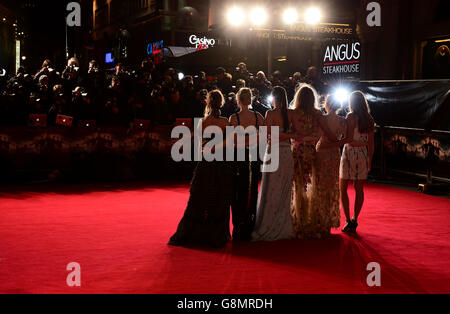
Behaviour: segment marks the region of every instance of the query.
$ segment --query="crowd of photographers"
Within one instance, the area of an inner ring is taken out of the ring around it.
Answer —
[[[185,75],[170,68],[165,69],[154,65],[152,59],[145,59],[137,68],[128,68],[120,63],[116,65],[114,71],[103,71],[96,61],[91,61],[86,70],[81,69],[77,58],[71,58],[62,72],[58,72],[49,60],[45,60],[36,74],[28,73],[24,68],[20,68],[15,76],[0,81],[0,125],[30,125],[30,117],[38,115],[46,117],[45,125],[51,126],[56,124],[58,116],[71,117],[71,125],[77,125],[86,121],[94,121],[99,125],[118,125],[129,126],[138,120],[146,120],[153,124],[170,125],[174,123],[176,118],[202,117],[208,91],[218,88],[225,94],[226,102],[222,110],[222,115],[228,117],[238,110],[235,94],[242,87],[251,87],[254,97],[252,108],[264,115],[271,107],[269,97],[273,86],[285,86],[290,99],[294,97],[295,90],[299,83],[310,83],[321,93],[325,87],[318,77],[317,69],[313,67],[309,68],[305,77],[298,71],[288,78],[279,71],[272,73],[269,78],[261,70],[255,74],[249,72],[245,63],[239,63],[237,67],[229,72],[221,66],[209,75],[202,71],[193,75]]]

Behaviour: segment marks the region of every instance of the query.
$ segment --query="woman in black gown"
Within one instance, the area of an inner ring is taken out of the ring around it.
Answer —
[[[243,148],[236,146],[235,160],[237,160],[238,150],[245,156],[245,160],[235,161],[233,165],[233,193],[232,202],[233,240],[244,241],[249,241],[255,224],[259,182],[261,178],[261,162],[258,156],[250,157],[252,150],[247,146]],[[261,114],[248,108],[252,103],[252,93],[250,89],[246,88],[242,88],[237,95],[237,99],[240,111],[230,117],[230,124],[236,127],[242,127],[245,129],[252,127],[256,128],[257,133],[260,126],[264,126],[264,119]],[[242,136],[242,134],[237,133],[237,136]],[[248,138],[248,134],[244,134]]]
[[[179,224],[176,232],[169,241],[169,245],[183,246],[200,244],[215,247],[220,247],[225,246],[230,239],[230,208],[232,197],[232,186],[233,182],[232,169],[225,161],[215,161],[209,162],[202,159],[198,164],[195,170],[190,189],[190,197],[183,217]],[[205,110],[205,114],[202,120],[202,129],[204,130],[210,126],[216,126],[222,129],[223,135],[229,123],[227,119],[220,117],[220,109],[224,103],[224,97],[220,91],[214,90],[209,93]],[[207,143],[202,139],[203,146]]]

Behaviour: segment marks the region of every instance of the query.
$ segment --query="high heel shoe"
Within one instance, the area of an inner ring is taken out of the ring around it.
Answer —
[[[350,228],[352,233],[357,233],[358,223],[356,219],[352,219],[350,223],[351,225],[351,227]]]
[[[352,232],[352,223],[351,221],[347,221],[345,225],[342,230],[342,232],[347,233]]]

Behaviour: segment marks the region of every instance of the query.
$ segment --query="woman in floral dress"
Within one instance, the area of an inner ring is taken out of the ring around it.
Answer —
[[[316,237],[320,238],[325,237],[330,234],[332,228],[339,228],[340,224],[339,183],[339,170],[341,157],[339,148],[337,145],[326,147],[331,144],[329,140],[326,136],[322,135],[316,150],[316,157],[313,162],[312,171],[312,192],[311,209],[315,212],[313,224],[316,226]],[[325,122],[330,130],[337,138],[341,138],[345,134],[346,126],[346,122],[345,118],[338,116],[336,113],[340,106],[332,102],[331,97],[328,97],[325,104],[325,109],[327,113],[324,117]]]
[[[289,113],[293,115],[290,119],[292,121],[293,131],[304,136],[303,141],[294,140],[292,146],[294,161],[294,178],[292,208],[291,209],[294,220],[294,228],[298,238],[314,238],[318,237],[317,228],[315,224],[317,212],[312,209],[311,198],[311,183],[314,159],[316,158],[316,145],[321,137],[321,131],[326,135],[331,142],[337,142],[337,138],[335,134],[330,131],[320,110],[316,109],[317,97],[315,92],[312,87],[308,85],[304,85],[297,92],[295,97],[294,110]]]

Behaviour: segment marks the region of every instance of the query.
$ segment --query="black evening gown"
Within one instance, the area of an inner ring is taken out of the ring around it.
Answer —
[[[197,164],[191,184],[190,197],[184,215],[178,226],[176,233],[170,238],[169,245],[181,246],[194,245],[206,245],[214,247],[224,247],[230,239],[230,207],[232,198],[233,186],[233,176],[231,164],[226,162],[216,161],[210,162],[202,161]]]
[[[233,183],[232,208],[233,234],[233,240],[249,241],[255,225],[258,194],[259,182],[261,178],[261,162],[257,156],[255,161],[251,161],[249,148],[244,148],[244,154],[247,161],[235,161],[233,166]],[[256,128],[258,128],[258,119],[255,112]],[[240,124],[240,118],[238,112],[237,114],[236,114],[239,126]],[[237,159],[237,148],[235,151],[235,160]]]

